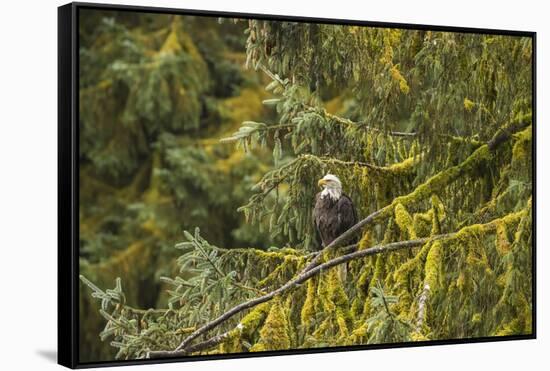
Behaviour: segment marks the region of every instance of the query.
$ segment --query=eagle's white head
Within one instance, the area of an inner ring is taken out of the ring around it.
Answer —
[[[332,174],[326,174],[323,178],[318,181],[319,186],[323,187],[323,191],[321,193],[321,198],[329,197],[333,200],[337,200],[341,197],[342,193],[342,185],[338,177]]]

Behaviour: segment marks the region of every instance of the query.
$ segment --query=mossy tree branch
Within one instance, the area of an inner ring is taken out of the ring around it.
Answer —
[[[419,186],[410,194],[396,198],[392,203],[383,208],[376,211],[360,221],[337,238],[320,252],[314,258],[302,271],[298,276],[277,289],[257,298],[239,304],[217,318],[199,328],[187,337],[173,352],[188,352],[187,348],[194,339],[219,325],[238,313],[242,311],[267,301],[312,277],[322,269],[331,267],[357,258],[394,250],[419,246],[435,237],[397,242],[386,245],[380,245],[336,258],[324,264],[318,265],[323,252],[331,250],[341,245],[355,235],[365,226],[373,223],[391,215],[395,206],[399,204],[405,206],[424,198],[453,182],[461,176],[478,168],[490,158],[490,152],[495,150],[503,143],[510,139],[512,134],[528,126],[531,120],[531,114],[517,118],[499,130],[489,142],[476,150],[464,161],[458,165],[447,169],[435,175]],[[452,234],[447,235],[441,235],[435,239],[450,238]]]
[[[190,345],[193,340],[226,321],[238,313],[266,302],[294,288],[320,273],[334,267],[348,262],[354,260],[364,258],[370,256],[418,247],[435,241],[448,240],[460,237],[467,234],[481,231],[487,233],[495,231],[500,222],[510,223],[515,220],[520,220],[528,210],[528,208],[505,216],[485,224],[468,226],[456,232],[409,240],[376,245],[366,249],[353,252],[334,258],[324,263],[303,271],[296,277],[277,289],[259,297],[240,304],[231,309],[212,321],[199,328],[188,336],[175,350],[169,351],[150,351],[147,355],[151,358],[156,358],[180,356],[209,348],[218,344],[227,337],[228,332],[213,337],[195,345]]]
[[[531,115],[525,115],[517,118],[499,130],[489,142],[475,150],[465,161],[458,165],[444,170],[428,179],[409,194],[395,198],[392,203],[383,208],[378,210],[367,216],[337,238],[330,244],[325,247],[323,251],[327,251],[341,245],[346,241],[355,235],[364,227],[391,215],[396,205],[401,204],[406,207],[411,204],[427,197],[453,182],[468,172],[472,172],[478,168],[490,158],[490,152],[495,150],[503,143],[510,139],[513,134],[528,126],[531,122]],[[322,254],[318,253],[317,255],[303,271],[306,271],[317,265]]]

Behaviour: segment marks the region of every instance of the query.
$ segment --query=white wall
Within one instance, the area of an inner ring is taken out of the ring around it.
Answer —
[[[56,330],[56,65],[57,6],[64,3],[55,0],[25,1],[10,0],[2,3],[0,27],[0,103],[0,248],[2,252],[0,272],[0,365],[3,370],[46,370],[55,368]],[[346,0],[326,1],[273,0],[269,1],[222,0],[156,1],[121,1],[126,4],[183,7],[190,9],[218,10],[426,24],[538,31],[538,201],[538,340],[398,349],[216,361],[168,365],[140,366],[139,370],[153,369],[172,370],[278,370],[303,369],[310,370],[377,369],[470,370],[483,368],[500,370],[542,369],[550,348],[548,301],[549,275],[547,245],[549,241],[546,225],[550,220],[547,188],[550,184],[545,165],[550,159],[550,151],[544,144],[550,140],[550,131],[546,122],[549,80],[547,71],[550,49],[550,28],[543,0],[504,1],[458,0],[446,4],[442,1],[399,0],[385,1]]]

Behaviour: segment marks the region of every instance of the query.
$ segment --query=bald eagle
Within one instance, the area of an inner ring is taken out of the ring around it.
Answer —
[[[358,222],[356,210],[351,199],[342,192],[342,184],[337,176],[330,174],[326,174],[323,178],[319,180],[318,185],[324,189],[316,195],[316,200],[313,212],[313,218],[317,231],[322,243],[321,249],[328,245],[343,233]]]

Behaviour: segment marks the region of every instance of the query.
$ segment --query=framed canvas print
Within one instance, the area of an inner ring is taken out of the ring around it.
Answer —
[[[535,32],[528,32],[141,7],[72,3],[59,8],[59,259],[59,363],[69,367],[135,364],[535,338]]]

